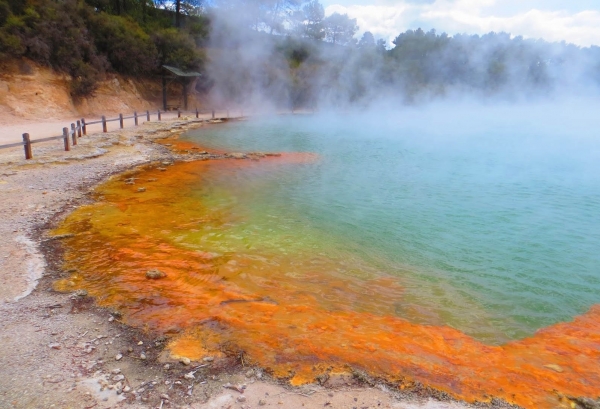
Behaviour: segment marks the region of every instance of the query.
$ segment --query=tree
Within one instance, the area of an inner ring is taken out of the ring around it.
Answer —
[[[325,31],[326,39],[334,44],[347,45],[354,42],[354,36],[359,27],[358,26],[355,19],[349,18],[347,14],[340,14],[336,12],[331,15],[324,20]]]
[[[366,31],[361,38],[358,43],[359,48],[371,48],[375,47],[375,40],[373,35],[370,31]]]
[[[325,37],[324,16],[324,9],[321,3],[317,0],[312,0],[303,7],[303,35],[309,38],[317,40],[321,40]]]

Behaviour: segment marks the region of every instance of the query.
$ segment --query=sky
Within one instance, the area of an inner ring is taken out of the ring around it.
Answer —
[[[483,34],[493,31],[510,33],[515,36],[520,35],[526,38],[543,39],[549,41],[564,41],[583,46],[600,45],[600,0],[368,0],[324,0],[323,4],[327,15],[337,12],[357,19],[360,29],[359,34],[370,30],[375,37],[386,40],[389,48],[393,39],[400,33],[410,29],[422,28],[424,30],[436,29],[438,33],[447,32],[450,36],[458,33]]]

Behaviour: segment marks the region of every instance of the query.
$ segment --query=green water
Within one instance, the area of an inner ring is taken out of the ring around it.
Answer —
[[[212,244],[220,250],[250,249],[262,254],[291,255],[309,250],[338,260],[342,267],[335,272],[370,279],[379,275],[396,278],[403,291],[380,294],[365,287],[363,293],[392,308],[395,314],[418,322],[450,325],[480,339],[494,344],[528,336],[541,327],[568,320],[600,301],[600,145],[598,116],[573,106],[511,107],[507,106],[449,110],[441,107],[397,112],[392,115],[291,116],[262,118],[197,130],[184,136],[208,147],[239,151],[317,152],[319,160],[313,163],[212,172],[197,190],[211,204],[231,213],[232,222],[226,238],[221,237]],[[195,241],[193,233],[181,234],[181,242]],[[210,238],[199,244],[210,245]]]

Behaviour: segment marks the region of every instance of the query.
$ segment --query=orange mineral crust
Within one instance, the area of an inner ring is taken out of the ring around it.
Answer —
[[[217,351],[243,353],[245,361],[255,363],[296,384],[311,382],[327,368],[338,371],[356,368],[397,383],[399,388],[409,387],[417,381],[468,401],[488,401],[494,396],[527,408],[571,407],[568,397],[598,397],[600,391],[600,307],[596,306],[571,322],[557,324],[539,331],[532,337],[499,346],[488,346],[450,327],[420,325],[397,316],[387,299],[402,300],[402,284],[396,276],[346,275],[339,272],[340,261],[300,246],[289,252],[276,253],[267,245],[268,231],[252,240],[236,239],[245,216],[230,212],[233,200],[215,180],[243,170],[266,178],[280,166],[297,166],[314,160],[314,156],[289,154],[257,161],[231,159],[227,160],[179,163],[165,169],[149,167],[114,179],[97,189],[97,203],[76,210],[55,233],[74,233],[66,240],[65,269],[78,271],[68,279],[57,282],[55,288],[66,291],[85,289],[103,306],[120,309],[127,323],[150,331],[174,335],[169,346],[172,355],[197,359]],[[149,270],[158,270],[165,275],[155,279],[146,277]],[[202,187],[216,189],[209,195]]]

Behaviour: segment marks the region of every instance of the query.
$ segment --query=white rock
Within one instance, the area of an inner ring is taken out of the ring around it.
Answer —
[[[115,361],[116,360],[118,361],[122,359],[123,355],[119,353],[119,355],[118,353],[115,357]]]

